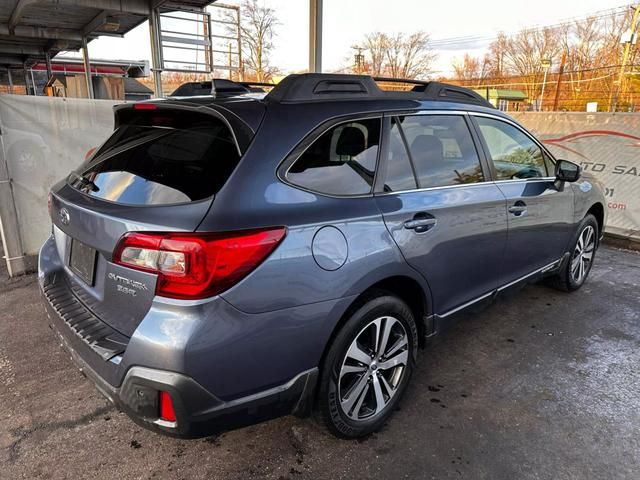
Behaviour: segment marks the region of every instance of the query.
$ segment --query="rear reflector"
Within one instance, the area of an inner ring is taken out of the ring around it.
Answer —
[[[129,232],[121,238],[114,252],[113,259],[114,263],[135,269],[157,274],[156,295],[181,299],[201,299],[216,295],[233,286],[252,271],[269,256],[282,240],[287,232],[284,227],[224,233],[147,233]]]
[[[171,397],[168,392],[164,391],[159,391],[159,418],[166,421],[171,422],[176,422],[176,417],[174,409],[172,402]]]

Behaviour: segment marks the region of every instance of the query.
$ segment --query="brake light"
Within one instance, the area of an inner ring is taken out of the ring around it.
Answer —
[[[138,110],[155,110],[158,108],[157,105],[153,104],[145,103],[137,103],[133,105],[133,109]]]
[[[221,293],[237,283],[267,258],[284,238],[287,230],[283,227],[224,233],[147,233],[129,232],[121,238],[114,252],[113,259],[114,263],[135,269],[158,274],[156,294],[165,297],[184,299],[198,299],[205,298]]]

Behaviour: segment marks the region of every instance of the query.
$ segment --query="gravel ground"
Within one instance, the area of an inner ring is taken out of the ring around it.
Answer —
[[[599,252],[588,283],[571,296],[538,285],[530,286],[478,313],[461,315],[458,322],[422,352],[416,374],[399,410],[381,431],[362,441],[344,441],[332,437],[312,419],[283,418],[204,440],[176,440],[145,431],[109,405],[73,365],[48,329],[35,275],[8,280],[5,270],[0,270],[0,479],[37,478],[66,478],[135,479],[139,478],[210,479],[468,478],[473,479],[637,479],[640,467],[640,254],[604,247]]]

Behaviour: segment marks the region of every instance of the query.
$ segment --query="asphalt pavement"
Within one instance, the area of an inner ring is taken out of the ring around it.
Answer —
[[[35,274],[8,280],[6,270],[0,270],[0,478],[199,479],[416,479],[640,479],[640,253],[601,247],[589,280],[582,289],[571,295],[533,284],[477,313],[467,313],[421,353],[413,381],[398,411],[381,431],[362,441],[337,440],[313,419],[284,418],[201,440],[178,440],[147,432],[110,406],[73,365],[48,328]]]

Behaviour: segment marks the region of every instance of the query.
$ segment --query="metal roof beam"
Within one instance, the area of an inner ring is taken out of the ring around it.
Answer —
[[[107,12],[103,10],[97,15],[88,23],[83,27],[82,31],[82,35],[85,36],[89,35],[92,32],[96,30],[106,23],[107,16]]]
[[[0,35],[13,35],[17,37],[21,37],[56,40],[68,40],[81,42],[83,36],[78,32],[74,30],[64,29],[27,26],[16,26],[12,32],[9,26],[0,24]]]
[[[148,16],[150,12],[150,6],[149,1],[145,0],[45,0],[19,0],[12,12],[8,24],[8,30],[12,33],[22,18],[26,9],[30,6],[37,3],[47,3],[68,6],[76,6],[123,13]]]
[[[18,66],[23,64],[26,57],[0,55],[0,65],[12,65],[15,67],[14,68]]]
[[[103,10],[82,28],[82,35],[87,37],[98,36],[104,36],[123,37],[124,35],[116,31],[119,26],[119,22],[117,18],[110,15],[110,12]],[[98,32],[94,34],[93,32],[104,27],[103,31]],[[113,30],[111,31],[104,31],[106,30]]]
[[[20,21],[25,10],[29,5],[36,3],[41,0],[19,0],[13,10],[9,19],[8,25],[8,29],[13,35],[13,31]]]
[[[150,12],[150,8],[149,1],[145,0],[60,0],[52,0],[52,3],[60,5],[75,6],[105,10],[111,12],[117,12],[138,15],[148,16]],[[29,2],[34,0],[25,0]]]
[[[28,55],[26,56],[35,55],[44,57],[44,50],[36,46],[18,45],[4,45],[0,43],[0,51],[2,54],[17,55]]]

